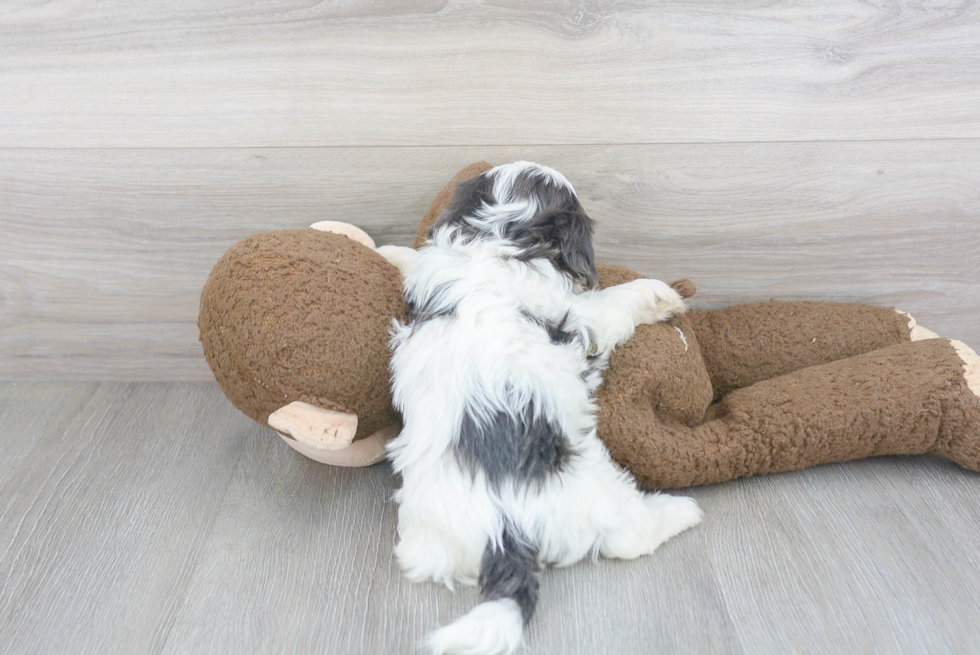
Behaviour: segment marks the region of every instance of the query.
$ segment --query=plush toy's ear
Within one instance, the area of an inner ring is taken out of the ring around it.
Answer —
[[[362,439],[355,441],[349,446],[340,450],[319,449],[280,433],[280,437],[292,448],[303,455],[315,461],[333,466],[348,467],[362,467],[372,465],[384,460],[386,456],[385,444],[399,434],[399,426],[390,426]]]
[[[278,409],[266,419],[270,427],[282,434],[320,450],[340,450],[350,446],[356,433],[358,418],[356,414],[324,409],[302,401],[294,401]]]
[[[358,227],[349,223],[334,221],[320,221],[309,225],[311,229],[339,234],[343,235],[372,249],[376,248],[375,242],[368,234]]]

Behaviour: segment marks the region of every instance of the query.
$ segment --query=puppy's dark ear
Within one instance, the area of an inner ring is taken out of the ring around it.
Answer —
[[[494,179],[484,173],[460,182],[453,191],[451,202],[439,217],[430,227],[426,236],[431,237],[435,230],[448,224],[458,226],[464,234],[477,231],[474,227],[465,221],[465,217],[472,217],[482,206],[494,204],[493,189]]]
[[[572,210],[559,210],[554,217],[555,223],[560,227],[557,231],[558,241],[558,268],[568,273],[576,280],[582,283],[587,290],[597,287],[598,281],[593,244],[593,221],[581,208]]]

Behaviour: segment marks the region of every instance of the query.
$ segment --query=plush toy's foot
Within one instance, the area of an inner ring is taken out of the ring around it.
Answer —
[[[910,340],[915,341],[940,338],[936,333],[918,324],[915,318],[908,313],[896,308],[896,312],[906,317],[909,321],[908,326],[910,333]]]
[[[965,425],[958,430],[954,438],[942,441],[934,449],[936,453],[948,458],[965,468],[980,472],[980,412],[977,408],[979,404],[971,398],[967,398],[956,412],[957,418]],[[980,357],[966,343],[950,339],[949,343],[962,361],[964,378],[967,390],[980,400]],[[907,318],[911,342],[941,338],[936,333],[918,324],[915,318],[906,312],[895,310]]]
[[[955,340],[951,340],[951,344],[964,363],[964,376],[967,382],[968,387],[976,396],[980,397],[980,356],[963,342]]]
[[[961,362],[964,384],[960,389],[958,397],[951,393],[950,406],[943,424],[943,433],[933,450],[937,454],[948,458],[965,468],[980,472],[980,356],[962,341],[950,340],[949,344],[953,349]]]

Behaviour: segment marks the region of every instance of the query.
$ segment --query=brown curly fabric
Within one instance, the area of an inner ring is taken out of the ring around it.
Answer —
[[[732,391],[806,367],[843,359],[910,340],[908,319],[891,308],[856,304],[828,302],[770,302],[742,304],[718,310],[690,312],[689,317],[702,343],[702,351],[716,397],[724,396]]]
[[[236,244],[217,262],[202,292],[198,326],[205,355],[225,395],[245,414],[265,425],[270,413],[297,399],[328,409],[357,413],[359,421],[355,439],[363,438],[397,421],[390,404],[388,334],[393,317],[405,318],[406,310],[400,294],[401,281],[398,271],[378,254],[344,236],[304,228],[253,235]]]
[[[712,399],[711,383],[703,363],[700,347],[693,328],[686,315],[680,315],[664,323],[637,326],[634,337],[615,349],[597,396],[598,405],[603,412],[606,405],[620,405],[614,400],[630,397],[643,398],[658,416],[667,421],[691,425],[699,423]],[[623,267],[599,264],[600,288],[622,284],[644,276]],[[630,424],[629,408],[623,406],[626,413],[620,419]],[[599,435],[607,442],[608,436],[600,427]],[[627,438],[626,430],[615,432]]]
[[[751,475],[794,470],[820,464],[881,455],[934,453],[948,457],[967,468],[980,471],[980,400],[968,389],[963,374],[963,364],[948,340],[939,339],[900,344],[839,361],[804,369],[733,392],[720,402],[710,420],[695,428],[665,421],[638,385],[633,393],[601,396],[599,430],[616,460],[628,468],[645,488],[672,488],[714,483]]]

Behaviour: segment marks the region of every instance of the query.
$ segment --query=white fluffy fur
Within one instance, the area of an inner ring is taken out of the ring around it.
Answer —
[[[430,635],[426,644],[431,653],[452,653],[456,655],[504,655],[514,652],[523,642],[523,626],[520,610],[516,602],[510,599],[502,599],[482,604],[454,623]]]
[[[633,558],[650,553],[666,540],[700,521],[701,513],[692,499],[639,492],[632,476],[616,467],[597,435],[593,392],[601,381],[600,372],[614,347],[631,336],[637,324],[660,321],[685,310],[682,299],[665,282],[643,279],[599,291],[577,293],[571,279],[545,260],[519,261],[514,245],[498,237],[460,242],[450,228],[437,231],[422,250],[384,246],[378,251],[402,270],[406,297],[416,303],[437,298],[454,307],[454,317],[429,320],[414,327],[397,325],[393,339],[393,398],[405,421],[401,434],[389,444],[389,454],[404,483],[397,493],[399,538],[394,554],[408,577],[415,581],[432,580],[449,585],[475,583],[487,544],[500,542],[505,520],[534,543],[541,563],[564,566],[596,554],[616,558]],[[455,458],[453,448],[466,407],[511,407],[533,401],[555,425],[559,425],[579,457],[537,486],[512,480],[495,490],[480,473],[475,477]],[[429,646],[437,653],[512,653],[521,642],[521,614],[515,601],[507,599],[485,603],[433,636]],[[508,195],[509,186],[522,170],[536,170],[548,183],[570,185],[558,172],[523,162],[494,169],[497,206],[485,207],[472,219],[489,223],[527,219],[537,210],[532,199],[522,206]],[[553,344],[544,330],[526,320],[526,314],[557,322],[566,317],[566,329],[584,336],[580,344]],[[598,370],[585,358],[590,333],[600,354]]]

